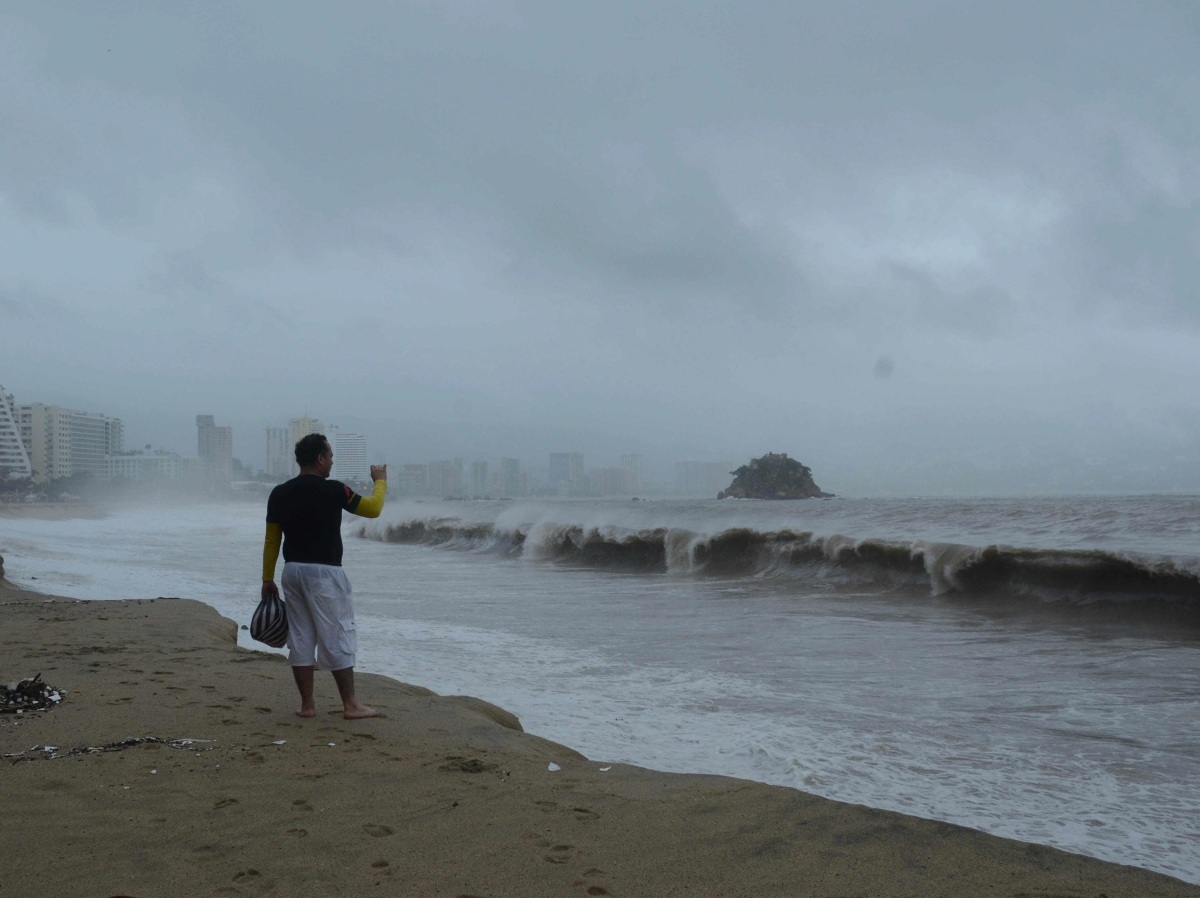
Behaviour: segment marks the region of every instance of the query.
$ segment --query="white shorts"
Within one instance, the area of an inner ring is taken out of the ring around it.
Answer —
[[[292,666],[315,666],[323,670],[339,670],[356,666],[357,638],[353,611],[351,585],[342,567],[313,563],[285,562],[280,584],[287,607],[289,662]]]

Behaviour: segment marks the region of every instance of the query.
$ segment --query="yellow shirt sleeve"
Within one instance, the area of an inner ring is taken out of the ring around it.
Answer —
[[[377,518],[382,511],[386,497],[387,484],[385,480],[375,480],[371,496],[362,498],[357,507],[353,513],[359,516],[370,518]]]
[[[267,523],[264,541],[263,558],[263,581],[274,581],[274,573],[281,547],[283,536],[281,526],[277,523]]]

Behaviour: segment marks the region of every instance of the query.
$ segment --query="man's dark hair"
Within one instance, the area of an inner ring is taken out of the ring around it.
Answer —
[[[325,435],[318,433],[311,433],[300,439],[295,445],[295,457],[297,464],[303,467],[311,466],[317,462],[318,456],[327,451],[329,445]]]

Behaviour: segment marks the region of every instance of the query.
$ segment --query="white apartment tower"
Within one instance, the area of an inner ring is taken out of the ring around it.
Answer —
[[[32,472],[31,462],[21,437],[14,397],[6,393],[0,385],[0,480],[10,477],[29,477]]]
[[[363,484],[371,480],[367,460],[367,451],[366,438],[362,435],[335,430],[331,438],[331,446],[334,454],[331,478],[350,484]]]
[[[89,474],[99,479],[107,479],[109,475],[108,457],[119,453],[123,447],[123,425],[119,419],[37,403],[17,406],[17,417],[23,443],[31,465],[34,479],[39,482],[81,474]]]
[[[313,419],[306,414],[302,417],[289,420],[289,426],[291,447],[294,448],[295,444],[302,438],[307,435],[313,433],[323,433],[324,429],[322,423],[319,419]]]
[[[297,475],[299,469],[294,459],[294,448],[296,443],[309,434],[325,432],[322,422],[318,419],[312,418],[306,414],[302,417],[289,420],[289,438],[290,442],[288,455],[290,460],[289,467],[289,476]]]

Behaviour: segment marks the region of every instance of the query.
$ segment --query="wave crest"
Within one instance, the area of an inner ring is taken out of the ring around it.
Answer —
[[[634,572],[730,578],[788,578],[820,583],[830,589],[849,588],[882,591],[913,590],[935,595],[994,596],[1027,596],[1076,604],[1121,601],[1170,602],[1200,614],[1200,571],[1175,560],[1098,551],[1075,551],[915,541],[910,543],[783,530],[762,532],[751,528],[731,528],[711,535],[667,527],[637,530],[611,525],[590,526],[547,522],[510,527],[437,516],[358,529],[359,536],[397,543],[416,544],[499,554],[535,561]]]

